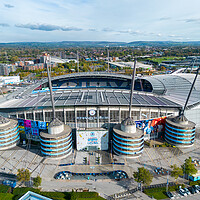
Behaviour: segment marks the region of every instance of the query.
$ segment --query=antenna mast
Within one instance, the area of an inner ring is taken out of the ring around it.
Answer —
[[[193,89],[198,75],[200,68],[200,66],[197,70],[196,74],[191,87],[188,95],[183,109],[181,113],[181,115],[184,115],[184,113],[188,103],[190,97]]]
[[[130,97],[129,112],[129,118],[131,118],[132,103],[133,97],[133,93],[135,80],[136,70],[136,64],[137,60],[135,57],[134,64],[133,71],[131,83],[131,90]]]
[[[48,55],[47,58],[45,62],[46,68],[47,68],[48,80],[49,84],[50,96],[52,105],[53,117],[53,121],[56,117],[55,113],[55,109],[54,98],[52,89],[51,76],[49,70],[49,68],[48,63],[50,63],[50,59],[49,61]],[[47,63],[48,60],[49,62]]]

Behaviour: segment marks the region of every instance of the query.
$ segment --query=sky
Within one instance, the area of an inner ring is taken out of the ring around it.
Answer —
[[[200,41],[200,0],[0,0],[0,42],[45,42],[68,41],[112,41],[121,42],[144,41]]]

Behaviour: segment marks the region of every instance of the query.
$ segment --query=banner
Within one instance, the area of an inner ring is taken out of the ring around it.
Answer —
[[[137,128],[142,130],[144,131],[144,135],[145,135],[157,134],[164,131],[165,125],[165,121],[166,117],[162,117],[158,118],[145,120],[135,121],[136,122],[136,126]]]
[[[44,131],[44,130],[48,129],[48,123],[46,122],[38,121],[34,121],[28,120],[18,119],[18,125],[20,134],[21,133],[39,137],[39,135],[40,131]]]

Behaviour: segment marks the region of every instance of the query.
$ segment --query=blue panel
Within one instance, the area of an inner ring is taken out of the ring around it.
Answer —
[[[187,130],[174,128],[170,126],[166,123],[166,126],[174,130],[180,131],[183,132],[188,132],[195,131],[195,127],[194,129]]]
[[[10,132],[16,129],[17,127],[18,129],[18,125],[12,129],[6,131],[0,132],[0,134],[2,134]]]
[[[129,150],[136,150],[141,149],[144,145],[139,146],[141,147],[133,148],[129,148],[120,146],[114,142],[113,143],[114,145],[122,149]]]
[[[177,143],[184,144],[193,144],[193,141],[188,141],[190,142],[186,141],[180,141],[174,140],[170,138],[166,135],[165,136],[169,141],[173,141]]]
[[[42,149],[45,151],[59,151],[67,148],[73,144],[71,142],[70,144],[61,148],[53,149],[47,149],[41,146],[41,150]]]
[[[191,139],[195,138],[195,136],[187,138],[175,136],[170,134],[169,132],[165,131],[166,134],[176,139],[188,140],[192,140]]]
[[[145,142],[143,141],[139,143],[131,144],[130,144],[117,141],[113,136],[113,140],[121,144],[128,146],[134,146],[139,145],[143,143]]]
[[[113,133],[113,135],[117,138],[121,140],[132,142],[133,141],[139,141],[145,138],[144,137],[144,136],[139,139],[127,139],[121,138],[117,136]]]
[[[123,151],[116,149],[113,145],[113,147],[115,150],[124,154],[125,154],[129,155],[127,154],[133,155],[138,154],[143,152],[143,148],[141,151],[135,152],[129,152]]]
[[[6,135],[1,136],[3,135],[0,135],[0,138],[4,138],[8,137],[18,132],[19,130],[18,128],[16,131]],[[0,140],[1,142],[1,139]]]
[[[67,151],[62,152],[58,153],[46,153],[42,151],[40,152],[43,154],[49,156],[53,156],[65,154],[69,152],[72,148],[71,146]]]
[[[179,135],[187,136],[192,135],[196,134],[194,133],[196,132],[190,133],[179,133],[169,130],[166,126],[165,129],[169,132]]]
[[[72,135],[71,133],[68,137],[58,140],[45,140],[40,137],[40,140],[47,143],[55,143],[63,141],[71,137]]]
[[[0,146],[5,146],[13,143],[20,139],[19,135],[16,139],[6,143],[0,144]]]
[[[0,140],[0,142],[8,141],[11,140],[19,135],[19,133],[17,134],[12,137],[5,139]]]
[[[41,143],[42,146],[51,147],[56,147],[61,146],[66,144],[71,143],[72,139],[68,140],[67,142],[59,144],[51,145]]]

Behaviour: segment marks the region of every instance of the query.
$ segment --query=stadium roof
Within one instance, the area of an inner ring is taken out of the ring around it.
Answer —
[[[89,105],[93,106],[97,105],[108,106],[112,106],[129,105],[130,91],[128,90],[114,90],[110,89],[106,90],[99,89],[94,90],[90,89],[84,89],[80,90],[68,90],[54,91],[54,98],[56,107],[79,106]],[[51,106],[50,95],[48,91],[43,93],[31,94],[25,98],[18,98],[10,101],[6,101],[0,105],[0,108],[5,108],[3,107],[10,108],[43,108]],[[156,96],[153,94],[149,94],[141,92],[135,92],[133,96],[133,106],[156,107],[179,107],[181,106],[161,96]]]
[[[152,86],[152,92],[146,92],[142,91],[138,92],[135,91],[133,98],[133,106],[156,107],[183,107],[185,103],[188,94],[194,78],[195,74],[170,74],[168,75],[161,75],[142,77],[141,79],[145,81]],[[60,89],[55,91],[54,90],[55,106],[62,107],[70,106],[97,105],[113,106],[126,105],[126,107],[129,103],[129,90],[125,89],[99,88],[77,88],[73,88]],[[50,107],[51,103],[49,99],[49,90],[41,93],[32,94],[32,91],[39,86],[45,83],[47,83],[47,79],[43,79],[30,86],[24,87],[16,91],[5,97],[0,99],[0,108],[23,108],[23,109],[36,107],[41,108]],[[69,74],[52,78],[52,81],[57,80],[64,80],[84,78],[101,78],[103,82],[105,79],[109,80],[114,79],[118,80],[122,80],[126,82],[131,80],[131,76],[124,75],[112,73],[103,72],[91,72],[89,73],[77,73]],[[200,100],[200,80],[199,76],[196,83],[188,103],[188,106],[193,106],[199,104]]]

